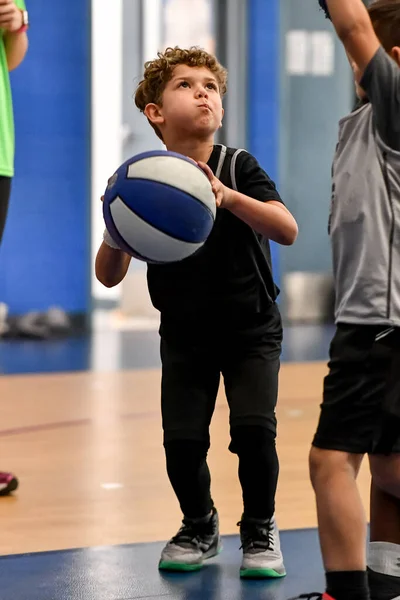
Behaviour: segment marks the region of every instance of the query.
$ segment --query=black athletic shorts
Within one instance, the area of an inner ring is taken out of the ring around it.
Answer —
[[[329,373],[324,380],[324,392],[319,424],[313,443],[316,447],[353,453],[384,454],[400,452],[400,329],[392,329],[380,326],[363,326],[339,324],[331,344],[330,351]]]
[[[276,424],[275,409],[277,400],[282,334],[281,318],[277,306],[273,305],[267,314],[255,316],[239,325],[217,322],[211,327],[205,323],[200,328],[199,323],[187,323],[185,329],[171,327],[171,323],[161,325],[162,393],[162,412],[164,435],[164,442],[186,439],[202,441],[209,444],[209,427],[214,410],[220,379],[222,372],[230,413],[230,427],[241,425],[259,425],[267,427],[276,435]]]
[[[11,178],[2,176],[0,176],[0,243],[1,243],[6,221],[8,209],[10,193],[11,191]]]

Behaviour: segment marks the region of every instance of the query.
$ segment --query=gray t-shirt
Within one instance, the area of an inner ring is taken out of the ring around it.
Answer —
[[[330,220],[330,226],[336,294],[335,322],[359,324],[375,324],[400,326],[400,68],[381,47],[366,69],[361,84],[368,96],[370,102],[340,121],[339,128],[339,139],[333,165],[333,189]]]
[[[361,85],[367,93],[372,105],[374,118],[378,132],[381,138],[387,146],[396,151],[400,151],[400,70],[398,66],[381,47],[365,70],[361,83]]]

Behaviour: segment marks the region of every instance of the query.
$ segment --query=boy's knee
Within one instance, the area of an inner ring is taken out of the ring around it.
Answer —
[[[309,469],[311,482],[314,488],[318,485],[328,483],[331,478],[341,473],[347,473],[356,479],[362,460],[362,456],[357,454],[352,454],[345,452],[333,450],[323,449],[312,446],[309,455]]]
[[[375,485],[380,489],[388,494],[400,499],[400,454],[388,456],[370,456],[370,464],[372,479]]]
[[[258,425],[236,425],[231,427],[231,441],[229,449],[232,453],[244,456],[244,454],[251,455],[255,453],[259,453],[265,451],[269,451],[272,447],[275,448],[275,442],[276,434],[274,428],[270,428],[266,426]]]
[[[195,463],[202,463],[207,457],[210,442],[193,440],[177,439],[177,440],[164,441],[165,455],[166,453],[167,466],[179,464],[183,466],[192,465]]]

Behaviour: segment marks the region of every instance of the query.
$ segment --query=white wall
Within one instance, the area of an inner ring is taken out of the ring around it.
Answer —
[[[143,15],[142,32],[143,30],[143,57],[144,61],[151,60],[156,57],[158,51],[162,50],[163,38],[162,26],[163,20],[163,0],[145,0],[142,5]]]
[[[91,202],[92,212],[92,294],[95,299],[118,299],[120,295],[120,288],[107,289],[98,282],[94,275],[94,259],[102,239],[104,227],[100,197],[104,192],[108,178],[122,162],[122,5],[122,0],[112,0],[112,9],[109,0],[92,0],[92,197]]]
[[[100,201],[109,177],[127,157],[143,151],[163,147],[143,117],[129,112],[137,110],[132,101],[132,109],[126,105],[124,118],[124,102],[130,102],[137,82],[142,73],[144,62],[153,58],[168,45],[180,46],[201,45],[213,53],[215,44],[214,39],[212,0],[166,0],[164,13],[164,0],[141,0],[142,18],[140,35],[138,35],[138,24],[133,15],[140,14],[140,0],[135,0],[136,6],[129,4],[129,15],[124,8],[124,0],[112,0],[112,11],[109,0],[92,0],[92,265],[102,238],[104,224]],[[92,273],[92,295],[95,300],[117,300],[124,314],[148,316],[154,313],[147,293],[146,270],[145,265],[133,260],[127,276],[122,284],[110,290],[103,287]],[[124,55],[124,27],[126,35],[128,26],[138,43],[131,39]],[[188,1],[192,4],[190,12],[182,10]],[[124,137],[131,134],[132,141],[124,144]],[[139,75],[137,70],[140,55]]]

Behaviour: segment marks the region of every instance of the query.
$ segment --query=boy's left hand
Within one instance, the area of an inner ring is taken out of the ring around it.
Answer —
[[[229,208],[233,203],[233,190],[224,185],[214,174],[208,165],[202,162],[197,162],[198,166],[203,170],[209,179],[215,196],[216,204],[218,208]]]

